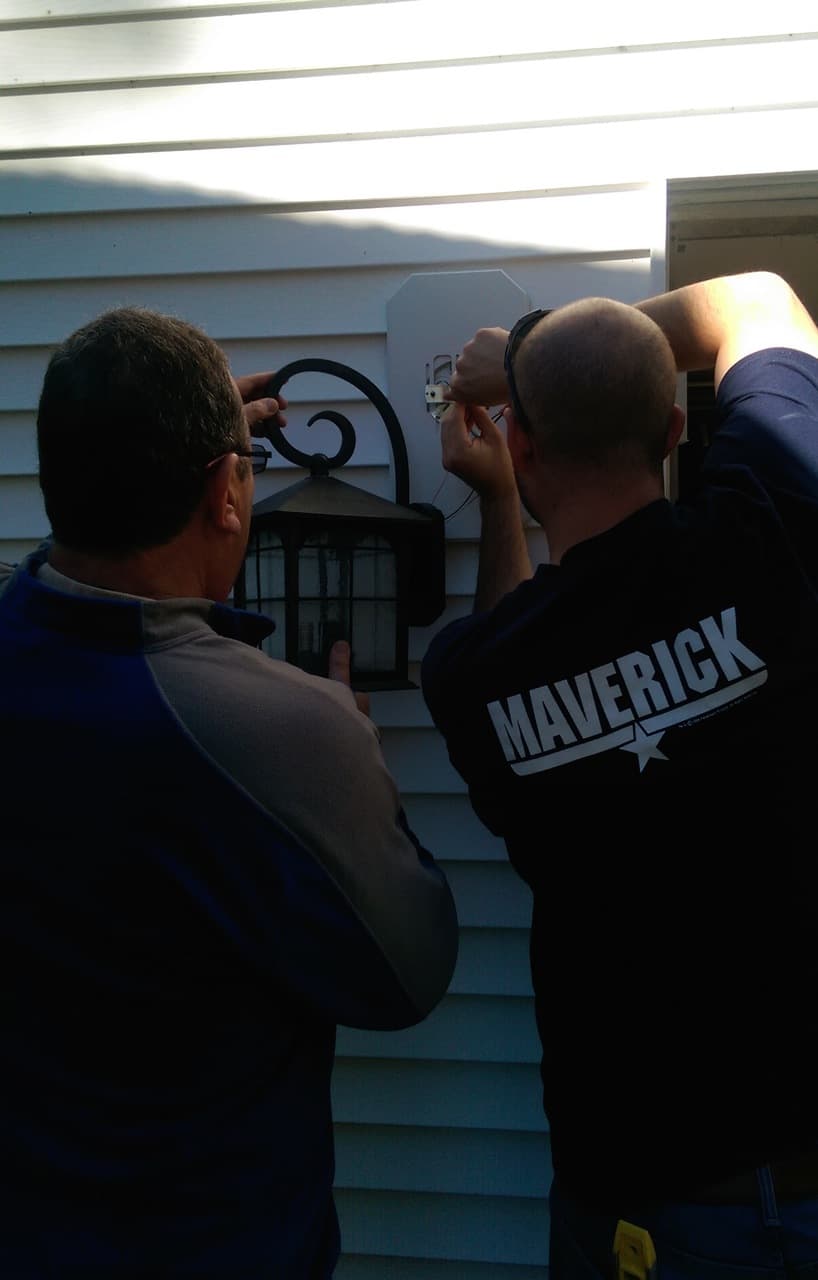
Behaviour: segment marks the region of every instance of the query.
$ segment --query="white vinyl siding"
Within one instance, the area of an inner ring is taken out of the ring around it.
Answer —
[[[44,366],[55,343],[105,308],[136,304],[183,315],[223,345],[237,374],[314,356],[347,362],[392,396],[387,308],[411,275],[486,272],[503,271],[535,305],[554,306],[587,292],[633,300],[664,287],[664,187],[668,179],[810,170],[818,126],[818,22],[814,1],[742,5],[589,2],[561,8],[530,0],[371,0],[367,3],[297,0],[0,0],[0,559],[17,560],[48,531],[36,478],[35,412]],[[527,953],[530,895],[506,863],[503,847],[479,825],[416,690],[372,697],[387,756],[420,839],[442,860],[458,900],[462,950],[449,994],[424,1024],[392,1035],[340,1030],[334,1088],[338,1148],[336,1184],[344,1247],[339,1280],[541,1280],[546,1274],[549,1161]],[[331,427],[302,425],[323,403],[347,412],[358,432],[358,448],[343,478],[393,499],[389,444],[376,412],[349,386],[309,373],[287,385],[294,442],[311,452],[336,443]],[[447,523],[447,611],[439,623],[409,635],[412,676],[436,627],[470,608],[476,570],[477,511],[472,504]],[[411,497],[453,512],[460,491],[439,472],[418,366],[416,402],[408,393],[396,407],[412,447]],[[113,486],[127,463],[128,444],[112,421],[105,448]],[[283,459],[258,486],[259,498],[294,478]],[[473,328],[496,319],[475,313]]]

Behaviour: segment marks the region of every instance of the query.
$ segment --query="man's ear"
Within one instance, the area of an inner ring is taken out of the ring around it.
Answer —
[[[536,445],[532,435],[521,427],[515,416],[511,406],[507,406],[504,410],[504,416],[506,424],[506,439],[515,473],[525,474],[537,459]]]
[[[678,405],[674,404],[669,418],[666,438],[665,453],[666,458],[678,444],[682,435],[685,424],[685,414],[682,408]]]
[[[214,468],[209,472],[205,497],[205,510],[208,517],[217,530],[232,534],[242,534],[242,526],[237,501],[240,486],[239,471],[242,461],[236,454],[230,453],[224,456]]]

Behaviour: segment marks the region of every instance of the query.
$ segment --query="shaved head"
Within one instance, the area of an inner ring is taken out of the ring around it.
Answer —
[[[676,367],[671,349],[660,327],[636,308],[605,298],[587,298],[556,310],[543,318],[522,341],[513,362],[518,395],[543,459],[608,469],[660,471],[666,448],[667,433],[675,397]]]

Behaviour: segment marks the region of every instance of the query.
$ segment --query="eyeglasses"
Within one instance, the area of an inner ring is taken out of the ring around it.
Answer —
[[[261,443],[254,443],[248,451],[237,448],[231,449],[213,459],[207,464],[205,469],[209,470],[216,466],[220,461],[230,453],[251,459],[251,468],[254,475],[264,472],[272,455]]]
[[[513,361],[523,340],[539,321],[550,314],[552,309],[537,309],[526,314],[517,321],[509,333],[504,356],[504,368],[510,396],[510,403],[518,423],[527,432],[531,432],[531,425],[521,405],[513,373]]]

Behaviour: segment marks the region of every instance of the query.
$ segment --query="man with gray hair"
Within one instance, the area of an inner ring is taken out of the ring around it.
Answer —
[[[423,663],[423,692],[482,821],[505,840],[511,862],[533,890],[531,961],[555,1177],[551,1195],[552,1280],[610,1274],[615,1252],[621,1274],[662,1276],[791,1274],[818,1264],[818,1050],[810,1013],[818,975],[815,941],[814,736],[818,715],[818,330],[792,289],[776,275],[752,273],[702,282],[630,306],[608,299],[588,299],[523,317],[512,330],[484,329],[462,350],[441,424],[443,465],[480,493],[482,526],[475,612],[438,633]],[[679,441],[684,414],[673,402],[677,372],[713,366],[720,423],[695,498],[671,504],[664,497],[663,460]],[[551,560],[532,573],[519,500],[546,532]],[[505,404],[505,434],[482,406]]]
[[[162,1276],[239,1280],[323,1280],[333,1274],[340,1246],[332,1189],[334,1167],[330,1083],[337,1025],[390,1029],[418,1023],[445,994],[457,951],[456,917],[444,875],[409,830],[374,727],[349,688],[349,645],[335,645],[328,680],[268,658],[257,646],[273,624],[226,603],[248,542],[255,472],[264,470],[269,452],[251,439],[251,425],[279,415],[286,402],[264,397],[270,373],[233,380],[223,353],[209,337],[180,319],[124,308],[92,321],[57,348],[46,371],[38,412],[40,481],[54,537],[17,568],[0,572],[0,726],[5,744],[3,841],[0,850],[0,935],[3,941],[3,999],[0,1035],[3,1194],[0,1198],[0,1275],[11,1280],[140,1280]]]

